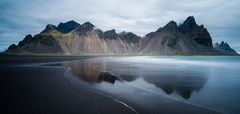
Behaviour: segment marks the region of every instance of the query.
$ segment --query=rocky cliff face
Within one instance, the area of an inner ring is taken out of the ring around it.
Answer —
[[[69,21],[65,23],[61,23],[59,24],[57,30],[58,28],[58,32],[59,31],[62,33],[66,33],[70,32],[79,26],[80,24],[72,20],[73,21]]]
[[[48,34],[38,34],[33,37],[31,35],[27,35],[24,39],[25,40],[20,41],[19,44],[14,46],[15,48],[13,48],[9,47],[6,52],[13,53],[16,51],[15,49],[19,50],[18,51],[18,53],[25,53],[23,54],[32,53],[63,53],[63,51],[61,47],[59,45],[57,41],[52,35]]]
[[[92,24],[88,22],[81,24],[74,21],[70,21],[65,23],[61,23],[57,26],[49,24],[46,27],[42,32],[34,36],[28,35],[17,45],[10,46],[6,52],[11,53],[45,53],[76,54],[225,54],[217,50],[212,47],[212,41],[211,37],[206,28],[201,25],[200,26],[196,24],[194,17],[188,17],[181,25],[177,26],[176,22],[172,21],[165,26],[161,28],[154,32],[149,33],[142,38],[131,32],[125,32],[117,33],[114,29],[106,31],[105,32],[97,28]]]
[[[231,55],[238,55],[238,53],[233,49],[229,46],[229,44],[223,41],[219,44],[220,43],[215,43],[214,46],[214,48],[223,53],[225,53]]]
[[[210,35],[206,28],[205,29],[203,25],[200,25],[196,24],[195,20],[193,16],[191,16],[187,18],[184,22],[184,23],[179,26],[178,27],[180,31],[181,32],[188,37],[192,39],[198,43],[205,46],[210,47],[212,47],[212,40]]]
[[[195,23],[194,17],[190,17],[186,19],[186,20],[183,25],[177,26],[176,22],[172,21],[170,22],[162,28],[160,28],[156,31],[148,34],[142,40],[141,50],[140,48],[141,53],[148,53],[173,54],[221,54],[220,52],[212,48],[211,39],[211,37],[199,37],[201,36],[206,36],[202,34],[208,34],[210,33],[199,32],[195,29],[197,29],[201,28]],[[196,37],[198,34],[199,36],[198,38]],[[195,35],[190,35],[192,34],[197,34]],[[209,39],[207,40],[204,39]]]

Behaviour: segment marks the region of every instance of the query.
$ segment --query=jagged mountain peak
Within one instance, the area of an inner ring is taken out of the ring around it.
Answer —
[[[179,31],[185,35],[186,36],[192,39],[198,43],[205,46],[213,48],[211,47],[213,47],[212,42],[211,36],[210,35],[206,28],[205,29],[203,25],[201,25],[199,26],[196,22],[194,17],[193,16],[189,16],[184,22],[184,23],[179,25],[178,27]]]
[[[238,54],[235,50],[231,48],[229,44],[227,42],[221,41],[220,45],[219,43],[215,43],[214,46],[214,48],[223,53],[233,55],[238,55]]]
[[[8,49],[10,50],[14,50],[19,48],[17,45],[13,44],[9,46]]]
[[[140,42],[138,41],[142,38],[137,35],[131,32],[128,32],[124,31],[120,33],[119,34],[120,38],[125,41],[129,43],[132,42],[130,43],[135,43]]]
[[[31,34],[28,34],[28,36],[27,34],[23,40],[19,42],[18,46],[21,47],[22,47],[32,41],[32,37],[33,38]]]
[[[60,22],[58,26],[62,24],[78,24],[78,25],[80,24],[73,20],[69,20],[71,21],[64,22]]]
[[[82,24],[82,27],[86,29],[87,30],[91,30],[96,26],[94,25],[93,24],[89,22],[86,22]]]
[[[221,41],[220,45],[228,45],[227,42]]]
[[[186,24],[193,25],[197,24],[196,23],[194,16],[189,16],[189,18],[188,16],[184,22]]]
[[[77,27],[76,28],[74,31],[76,32],[81,36],[87,35],[86,34],[86,33],[94,30],[98,30],[94,28],[96,27],[91,23],[90,22],[86,22],[84,23],[81,25],[80,25]]]
[[[195,20],[194,16],[191,16],[187,17],[187,19],[185,21],[195,22]]]
[[[217,46],[215,45],[220,46],[223,48],[227,50],[231,49],[231,48],[227,42],[221,41],[220,45],[219,43],[216,43],[213,45]]]
[[[73,30],[81,36],[84,36],[88,34],[86,33],[93,31],[94,30],[96,32],[101,32],[101,30],[99,29],[95,29],[95,27],[92,23],[88,22],[83,23],[82,25],[80,25],[77,27],[75,28],[77,29]]]
[[[79,26],[81,25],[73,20],[72,20],[64,23],[61,22],[58,26],[58,30],[62,33],[67,33],[73,30]]]
[[[179,25],[180,31],[185,34],[186,33],[190,31],[192,31],[197,27],[199,26],[197,25],[194,17],[193,16],[189,16],[183,23],[184,24]]]
[[[115,29],[113,29],[105,31],[105,33],[117,34]]]
[[[52,24],[47,24],[46,28],[56,28],[56,26]]]
[[[137,35],[132,32],[129,32],[123,31],[119,33],[119,35],[132,34]]]
[[[116,33],[116,30],[114,29],[110,29],[112,30],[105,31],[103,34],[104,38],[107,39],[116,39],[120,36]]]
[[[48,33],[52,31],[57,30],[57,27],[54,25],[50,24],[49,23],[41,33]]]
[[[177,28],[177,23],[175,21],[171,21],[167,24],[161,29],[160,30],[173,31],[175,31]],[[159,31],[159,30],[158,29],[158,31]]]

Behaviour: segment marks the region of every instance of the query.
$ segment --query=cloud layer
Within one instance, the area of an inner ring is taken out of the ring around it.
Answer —
[[[115,29],[119,32],[122,31],[131,31],[142,36],[149,32],[154,31],[160,27],[163,26],[171,20],[174,20],[179,23],[182,23],[185,18],[191,15],[195,16],[197,23],[206,25],[212,37],[214,42],[224,40],[231,44],[236,49],[240,52],[240,13],[239,0],[194,0],[151,0],[106,0],[102,1],[98,0],[50,0],[46,1],[40,0],[1,0],[0,3],[0,51],[5,50],[11,43],[16,43],[22,39],[28,34],[36,34],[43,30],[47,24],[51,23],[56,25],[60,22],[65,22],[70,20],[74,20],[80,23],[83,23],[89,21],[98,27],[104,30]]]

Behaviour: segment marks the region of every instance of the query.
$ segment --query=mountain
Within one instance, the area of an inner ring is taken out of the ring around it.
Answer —
[[[14,45],[12,45],[8,48],[6,52],[10,53],[14,53],[16,51],[15,49],[19,50],[18,53],[25,53],[23,54],[30,53],[63,53],[63,51],[61,47],[59,46],[57,41],[53,36],[48,33],[40,33],[42,34],[38,34],[33,37],[31,35],[27,35],[22,41],[21,40],[17,46],[15,44],[14,48],[12,48],[10,47]]]
[[[172,21],[170,22],[162,28],[160,28],[156,31],[148,34],[143,39],[140,51],[142,53],[148,53],[173,54],[221,54],[221,53],[213,48],[212,47],[211,37],[207,31],[205,32],[199,31],[196,29],[201,29],[202,27],[197,25],[193,17],[188,17],[185,22],[181,25],[177,26],[176,22]],[[199,34],[197,35],[191,35],[193,34]],[[196,37],[198,36],[204,36],[202,37]],[[211,40],[207,40],[205,39],[210,39]]]
[[[181,32],[185,35],[192,39],[198,43],[208,47],[212,47],[212,40],[210,35],[206,28],[205,29],[203,25],[200,25],[196,24],[195,20],[193,16],[189,16],[184,22],[184,23],[179,26],[178,27]]]
[[[59,32],[63,33],[67,33],[73,30],[80,25],[80,24],[72,20],[65,23],[62,23],[62,22],[59,24],[57,28]]]
[[[223,41],[219,44],[220,43],[215,43],[214,46],[214,48],[223,53],[225,53],[231,55],[238,55],[238,53],[233,49],[229,46],[229,44]]]
[[[207,30],[203,25],[198,25],[195,20],[193,16],[189,16],[183,23],[179,25],[175,22],[171,21],[163,27],[153,32],[148,33],[143,37],[138,36],[131,32],[123,32],[117,33],[115,29],[103,31],[91,23],[87,22],[80,24],[72,20],[64,23],[61,23],[57,26],[50,24],[48,24],[42,32],[33,36],[28,34],[18,45],[11,45],[5,52],[7,53],[16,54],[63,54],[67,55],[78,54],[172,54],[184,54],[182,55],[188,54],[193,55],[197,54],[201,55],[206,54],[216,55],[223,54],[230,54],[213,48],[211,36]]]

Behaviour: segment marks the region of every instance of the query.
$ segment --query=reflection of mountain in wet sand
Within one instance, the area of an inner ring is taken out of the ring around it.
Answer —
[[[116,82],[114,81],[119,79],[115,76],[107,72],[105,72],[106,66],[106,64],[100,63],[93,63],[95,62],[84,60],[86,61],[77,61],[69,62],[69,64],[67,66],[70,68],[73,75],[86,81],[93,83],[99,83],[103,81],[114,84],[112,83]]]
[[[137,67],[133,67],[116,63],[112,64],[114,63],[109,64],[105,62],[96,61],[90,60],[82,60],[80,61],[75,61],[71,62],[66,66],[70,67],[72,74],[86,81],[93,83],[99,83],[103,81],[108,82],[114,84],[115,81],[120,79],[123,81],[131,82],[141,76],[138,74],[144,74],[145,70],[141,70]],[[160,70],[159,70],[153,74],[147,74],[142,76],[144,80],[148,83],[153,84],[158,88],[161,88],[165,93],[169,95],[172,94],[176,94],[181,95],[184,99],[189,99],[194,91],[198,91],[202,88],[203,88],[207,80],[207,78],[206,74],[198,73],[199,72],[184,71],[185,73],[174,70],[175,71],[168,72],[164,72]],[[113,73],[117,75],[115,75],[111,74]],[[108,71],[110,72],[105,72]]]
[[[192,76],[184,75],[186,74],[168,73],[170,74],[164,74],[157,76],[159,78],[156,78],[156,76],[148,76],[144,77],[144,80],[155,85],[157,87],[162,89],[165,93],[170,95],[171,94],[175,93],[181,95],[183,98],[188,99],[190,98],[192,93],[195,91],[199,91],[205,84],[207,80],[207,78],[203,76],[199,76],[196,74],[195,74]]]

